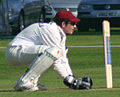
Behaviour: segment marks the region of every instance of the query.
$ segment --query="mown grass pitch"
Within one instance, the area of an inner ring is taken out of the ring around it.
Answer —
[[[101,47],[77,47],[75,48],[69,48],[68,56],[70,63],[72,69],[75,76],[78,77],[90,76],[93,80],[93,89],[89,90],[73,90],[66,87],[60,77],[51,69],[40,79],[40,82],[48,87],[48,89],[47,91],[27,92],[18,92],[14,91],[13,86],[15,82],[20,75],[24,73],[28,66],[15,66],[7,64],[6,60],[5,59],[5,48],[0,48],[0,97],[119,97],[120,93],[120,47],[112,47],[111,49],[112,57],[113,77],[113,89],[106,89],[105,86],[105,82],[104,63],[103,48]],[[81,35],[83,34],[79,35],[68,36],[67,45],[70,46],[87,46],[92,46],[92,45],[96,46],[103,45],[102,36],[102,34],[92,35]],[[120,45],[120,34],[116,35],[115,34],[111,35],[111,45]],[[0,47],[6,47],[7,43],[11,40],[0,40]]]

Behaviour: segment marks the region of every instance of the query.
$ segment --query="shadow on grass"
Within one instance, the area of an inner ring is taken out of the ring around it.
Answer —
[[[52,88],[47,90],[42,90],[36,91],[34,92],[44,91],[48,92],[55,91],[62,91],[69,90],[73,90],[69,88]],[[12,90],[0,90],[0,92],[24,92],[22,91],[18,91],[14,90],[10,89]]]
[[[99,91],[99,90],[120,90],[120,87],[113,87],[113,88],[107,89],[106,87],[93,87],[92,89],[88,90],[81,89],[81,90],[74,90],[69,88],[51,88],[51,89],[45,90],[46,92],[51,92],[51,91],[69,91],[69,90],[72,90],[72,91],[94,91],[94,90],[98,90]],[[16,91],[16,90],[0,90],[0,92],[22,92],[22,91]],[[36,91],[36,92],[39,92],[39,91]],[[40,91],[42,91],[40,90]]]
[[[17,92],[14,90],[0,90],[0,92]]]
[[[105,87],[95,87],[90,90],[115,90],[119,89],[120,91],[120,87],[107,88]]]

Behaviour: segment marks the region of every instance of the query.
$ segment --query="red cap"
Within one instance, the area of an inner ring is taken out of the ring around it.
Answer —
[[[54,19],[59,20],[65,19],[76,23],[80,21],[80,19],[76,17],[72,14],[72,12],[64,10],[59,10],[55,16]]]

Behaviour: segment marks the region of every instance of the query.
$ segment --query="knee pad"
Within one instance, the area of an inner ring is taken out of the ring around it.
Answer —
[[[55,47],[51,47],[51,48],[46,49],[44,53],[39,54],[33,61],[30,65],[28,69],[24,75],[22,81],[27,82],[32,82],[30,81],[35,82],[35,79],[42,75],[51,67],[55,60],[57,60],[61,55],[61,50],[59,48]]]
[[[50,47],[49,49],[45,50],[46,55],[52,58],[54,61],[61,57],[62,53],[62,50],[60,48],[56,47]]]

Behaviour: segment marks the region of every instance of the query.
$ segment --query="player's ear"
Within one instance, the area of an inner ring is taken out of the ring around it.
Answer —
[[[61,23],[61,27],[64,28],[66,25],[64,21]]]

